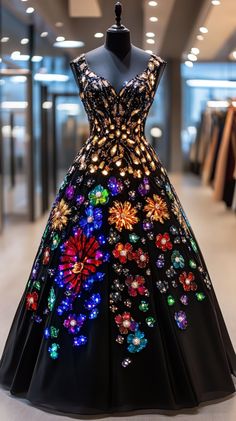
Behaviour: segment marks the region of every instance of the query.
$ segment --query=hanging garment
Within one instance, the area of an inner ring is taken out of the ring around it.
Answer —
[[[1,360],[0,381],[15,395],[23,396],[36,405],[67,413],[88,414],[121,412],[130,410],[177,409],[196,406],[200,403],[232,394],[235,390],[231,375],[236,369],[235,355],[201,251],[179,199],[157,154],[147,141],[144,134],[145,121],[153,101],[161,74],[160,58],[152,54],[145,70],[131,80],[117,93],[109,81],[93,72],[82,54],[74,63],[82,100],[90,123],[90,135],[67,172],[53,204],[31,272],[13,321]]]

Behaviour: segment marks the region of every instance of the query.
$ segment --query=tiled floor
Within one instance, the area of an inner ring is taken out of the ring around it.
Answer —
[[[178,176],[174,175],[171,179],[181,200],[202,250],[225,318],[232,341],[236,348],[236,334],[235,311],[236,293],[235,289],[236,281],[235,269],[236,255],[236,215],[226,210],[223,204],[213,202],[210,188],[201,187],[197,178],[193,176]],[[0,238],[0,247],[1,253],[0,266],[0,353],[1,353],[17,305],[28,277],[46,220],[44,217],[40,222],[33,224],[22,224],[8,227]],[[69,420],[69,417],[56,415],[40,411],[24,401],[10,396],[8,392],[0,389],[0,421],[42,421],[62,421]],[[236,421],[236,399],[232,397],[224,401],[201,407],[196,411],[171,415],[179,421],[187,421],[191,419],[198,421]],[[166,420],[170,415],[155,414],[149,415],[132,415],[132,419],[136,421]],[[129,415],[121,417],[123,420],[131,419]],[[105,418],[110,421],[115,418]]]

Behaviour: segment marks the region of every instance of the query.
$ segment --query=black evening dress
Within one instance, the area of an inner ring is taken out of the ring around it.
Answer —
[[[165,170],[156,153],[144,136],[144,127],[163,69],[163,60],[152,53],[145,70],[126,83],[118,93],[108,81],[90,69],[83,53],[71,64],[80,89],[80,95],[90,122],[90,135],[68,170],[55,198],[32,268],[26,287],[12,323],[0,364],[0,383],[10,390],[11,394],[24,397],[36,405],[67,413],[84,414],[118,413],[133,410],[175,410],[197,406],[202,402],[231,395],[235,390],[231,375],[236,372],[235,354],[200,249],[185,213]]]

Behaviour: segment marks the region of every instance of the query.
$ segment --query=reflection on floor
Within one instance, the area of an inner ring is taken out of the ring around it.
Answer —
[[[224,316],[232,340],[236,348],[235,297],[235,295],[236,225],[236,215],[226,210],[223,204],[213,202],[210,188],[201,187],[197,178],[193,176],[183,176],[171,175],[171,180],[175,187],[203,252]],[[0,248],[1,252],[0,267],[0,353],[1,353],[17,305],[26,283],[47,218],[47,216],[35,224],[18,224],[7,228],[3,236],[0,236]],[[39,410],[22,400],[11,397],[9,393],[0,389],[0,421],[23,421],[27,420],[38,421],[43,418],[44,421],[69,420],[69,417],[50,414]],[[176,419],[183,421],[189,421],[191,417],[198,421],[232,421],[236,419],[236,400],[233,396],[227,400],[202,407],[198,411],[188,412],[176,415]],[[158,421],[167,420],[165,415],[133,415],[132,419],[139,421],[146,421],[158,419]],[[128,420],[128,416],[121,417]],[[113,418],[105,418],[109,421]]]

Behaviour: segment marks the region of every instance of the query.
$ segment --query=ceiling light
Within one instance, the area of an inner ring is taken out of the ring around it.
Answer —
[[[229,102],[228,101],[220,100],[211,100],[207,102],[207,106],[213,108],[213,107],[216,108],[224,108],[229,106]]]
[[[198,48],[194,47],[192,48],[191,49],[191,53],[195,55],[197,55],[201,52],[200,51]]]
[[[15,75],[17,76],[13,76],[10,78],[11,82],[16,83],[22,83],[26,82],[27,78],[26,76],[22,75]]]
[[[83,47],[85,45],[84,42],[80,41],[69,40],[65,40],[65,41],[56,42],[52,45],[55,47],[66,48],[76,48]]]
[[[65,41],[65,37],[63,36],[57,36],[56,41],[59,42]]]
[[[36,73],[34,77],[35,80],[38,81],[58,82],[64,82],[68,81],[69,77],[67,75],[59,74],[40,73],[39,73]]]
[[[20,43],[23,45],[28,44],[29,43],[29,39],[28,38],[25,38],[21,39]]]
[[[199,41],[203,41],[204,39],[203,35],[199,35],[201,34],[197,35],[197,37],[196,37]]]
[[[2,43],[4,43],[8,41],[9,39],[9,37],[2,37],[1,40]]]
[[[77,103],[62,103],[57,105],[57,109],[61,111],[75,111],[79,112],[79,104]]]
[[[145,50],[148,54],[152,55],[153,53],[153,51],[148,49]]]
[[[52,102],[50,101],[44,101],[42,105],[42,108],[45,109],[51,109],[52,107]]]
[[[221,1],[219,0],[213,0],[211,1],[212,5],[217,6],[221,4]]]
[[[155,44],[155,40],[151,38],[147,38],[149,39],[146,39],[146,42],[149,44]]]
[[[155,37],[155,33],[151,32],[147,32],[146,35],[147,37],[151,38]]]
[[[190,53],[189,55],[188,53],[188,59],[191,61],[197,61],[197,56],[194,54]]]
[[[95,38],[101,38],[105,35],[101,32],[96,32],[94,35]]]
[[[58,27],[63,27],[64,25],[64,23],[60,21],[59,21],[55,23],[55,26]]]
[[[234,51],[232,51],[229,56],[230,59],[232,60],[236,60],[236,50]]]
[[[40,35],[40,37],[44,37],[43,38],[48,36],[48,32],[44,31],[46,32],[42,32]]]
[[[152,22],[157,22],[158,20],[159,19],[155,16],[153,16],[148,19]]]
[[[208,29],[205,27],[203,26],[199,28],[200,32],[203,33],[208,33]]]
[[[28,14],[32,14],[35,10],[33,7],[29,7],[26,9],[26,13]]]
[[[24,101],[2,101],[1,106],[1,108],[6,109],[23,109],[27,108],[28,104],[28,102]]]
[[[29,1],[27,0],[20,0],[23,2]]]
[[[187,60],[186,62],[185,60],[185,65],[190,68],[194,67],[193,66],[193,62],[189,60]]]
[[[162,135],[162,130],[158,127],[152,127],[150,131],[151,136],[153,136],[155,138],[160,138]]]
[[[154,7],[158,5],[157,1],[150,1],[148,2],[149,6],[150,6]]]
[[[220,80],[214,80],[196,79],[191,79],[186,81],[187,85],[193,87],[205,87],[209,88],[209,87],[228,88],[236,88],[236,81]]]
[[[34,55],[31,60],[33,62],[38,62],[42,61],[43,57],[38,55]]]
[[[24,55],[19,52],[21,51],[14,51],[13,53],[12,51],[11,58],[12,60],[19,61],[28,61],[30,57],[29,55]]]

